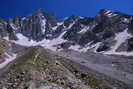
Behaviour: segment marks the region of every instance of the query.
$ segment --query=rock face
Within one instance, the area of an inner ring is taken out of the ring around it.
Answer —
[[[86,49],[86,53],[89,49],[95,48],[96,50],[94,51],[99,52],[106,52],[110,51],[110,53],[117,53],[117,49],[120,48],[124,48],[124,52],[126,52],[126,53],[130,50],[132,50],[132,44],[130,39],[133,37],[133,16],[132,16],[122,13],[114,11],[105,10],[105,9],[100,10],[98,14],[93,18],[87,17],[71,16],[66,18],[62,21],[57,20],[53,15],[45,12],[41,9],[38,10],[31,15],[23,18],[19,17],[18,17],[11,19],[6,19],[8,20],[2,19],[0,21],[0,29],[1,33],[0,34],[0,38],[3,39],[3,38],[7,40],[17,41],[21,39],[24,40],[20,36],[20,34],[24,37],[29,41],[35,42],[39,42],[43,41],[44,45],[46,41],[43,40],[49,40],[49,41],[53,40],[58,39],[58,43],[56,40],[57,44],[56,45],[63,43],[64,42],[59,42],[59,38],[65,40],[69,44],[71,44],[68,42],[72,42],[76,45],[70,45],[66,48],[73,46],[79,45],[80,49],[76,49],[82,51],[80,50]],[[126,46],[121,45],[126,43]]]
[[[49,36],[46,36],[49,34],[51,34],[51,27],[55,26],[57,23],[57,22],[53,15],[46,13],[41,10],[38,10],[38,11],[32,14],[32,15],[25,18],[25,17],[23,18],[17,17],[13,19],[5,20],[1,20],[1,24],[0,28],[2,29],[0,29],[2,33],[1,32],[1,37],[7,37],[5,36],[9,37],[10,40],[17,40],[16,34],[18,33],[22,33],[25,36],[29,38],[30,41],[30,39],[34,40],[39,41]],[[45,35],[46,33],[47,35]]]
[[[133,37],[129,39],[128,40],[128,48],[129,46],[128,50],[131,51],[133,50]]]

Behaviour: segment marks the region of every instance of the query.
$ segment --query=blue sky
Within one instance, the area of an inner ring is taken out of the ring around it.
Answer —
[[[0,0],[0,18],[8,18],[18,16],[25,16],[30,14],[39,8],[43,8],[45,11],[53,13],[59,18],[63,18],[67,16],[74,15],[82,16],[87,17],[91,17],[95,16],[97,12],[101,9],[105,9],[121,11],[122,12],[133,15],[133,0]]]

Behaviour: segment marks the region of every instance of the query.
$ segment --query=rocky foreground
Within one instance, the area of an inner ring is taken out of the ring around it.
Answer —
[[[16,60],[12,62],[5,68],[0,70],[0,89],[113,89],[111,85],[106,82],[105,81],[96,79],[95,76],[87,74],[80,72],[80,67],[78,64],[74,64],[71,62],[67,61],[65,62],[63,57],[62,57],[55,55],[51,55],[45,50],[40,47],[30,47],[32,48],[28,48],[24,54],[16,58]]]

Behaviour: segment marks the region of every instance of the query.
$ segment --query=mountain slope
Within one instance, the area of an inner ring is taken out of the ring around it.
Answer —
[[[9,40],[17,44],[24,46],[32,46],[41,45],[51,49],[57,50],[61,48],[66,49],[71,49],[82,52],[92,51],[95,52],[107,54],[115,54],[119,55],[132,56],[133,46],[132,42],[133,36],[133,16],[114,11],[105,10],[103,9],[97,14],[95,18],[72,16],[66,18],[62,21],[57,20],[53,15],[45,12],[42,11],[44,10],[39,9],[39,10],[35,12],[31,15],[23,18],[17,17],[13,19],[6,19],[8,20],[1,19],[0,22],[0,31],[1,31],[0,35],[1,39],[4,39]],[[50,46],[47,45],[50,44]]]
[[[46,50],[42,49],[42,47],[31,47],[24,51],[24,54],[18,57],[11,65],[9,69],[8,69],[0,75],[0,88],[3,89],[3,88],[10,89],[92,89],[98,87],[104,89],[111,89],[112,85],[111,87],[108,83],[105,83],[104,81],[96,79],[95,77],[89,77],[89,74],[87,80],[84,80],[84,78],[87,78],[87,75],[80,72],[78,68],[72,66],[76,65],[75,66],[77,65],[75,64],[68,67],[70,68],[66,67],[66,63],[67,65],[71,64],[71,63],[63,61],[65,58],[56,55],[52,55]],[[83,74],[83,78],[82,76]],[[93,78],[93,82],[92,80]],[[94,88],[91,88],[92,87]]]

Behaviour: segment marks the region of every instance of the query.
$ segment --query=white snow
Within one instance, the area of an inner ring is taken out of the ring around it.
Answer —
[[[7,36],[2,38],[6,40],[9,41],[9,37]]]
[[[98,49],[101,43],[102,42],[99,42],[93,45],[94,48],[95,46],[94,51],[94,52],[98,52],[96,50]]]
[[[86,52],[90,49],[95,47],[95,45],[91,45],[91,43],[94,41],[90,42],[86,45],[86,46],[79,50],[82,52]]]
[[[10,26],[13,28],[11,29],[17,30],[18,28],[12,23],[10,23]]]
[[[108,14],[112,12],[110,10],[106,10],[105,14]]]
[[[96,52],[97,48],[100,46],[101,42],[95,43],[97,44],[89,45],[94,41],[90,42],[87,44],[88,46],[81,49],[80,51],[82,52],[86,52],[90,49],[94,48],[94,50],[92,51]]]
[[[41,22],[41,26],[43,34],[45,34],[46,28],[46,19],[44,18]]]
[[[71,23],[67,29],[70,29],[75,23],[74,21],[72,24]]]
[[[64,23],[62,22],[58,22],[56,27],[55,25],[52,29],[53,30],[57,30],[58,27]]]
[[[63,22],[58,22],[57,25],[59,26],[63,24]]]
[[[131,19],[125,18],[124,17],[123,22],[127,23],[131,23],[130,22]]]
[[[133,52],[117,52],[116,51],[122,43],[126,42],[126,40],[130,38],[131,37],[132,37],[127,31],[127,29],[125,30],[124,31],[117,34],[116,33],[115,41],[116,39],[116,44],[115,45],[111,47],[111,50],[104,53],[105,54],[111,54],[124,55],[133,55],[132,53],[133,53]]]
[[[103,53],[105,54],[112,55],[110,54],[118,55],[129,56],[133,56],[133,51],[131,52],[113,52],[115,53],[107,52]]]
[[[75,22],[71,23],[73,24],[70,24],[68,28],[64,29],[64,31],[61,35],[60,33],[60,36],[54,39],[50,40],[45,40],[38,43],[38,45],[40,45],[53,51],[57,51],[57,47],[54,47],[57,45],[65,42],[68,41],[63,39],[63,35],[67,32],[67,29],[69,29],[73,26]]]
[[[54,26],[56,27],[52,27],[52,31],[53,29],[54,31],[57,30],[58,26]]]
[[[85,27],[80,31],[77,33],[84,33],[91,27],[88,26],[86,27]]]
[[[4,68],[4,67],[16,58],[16,54],[10,55],[6,53],[5,52],[6,57],[4,62],[0,64],[0,69]]]
[[[23,17],[22,20],[25,20],[26,18],[27,17]]]
[[[47,44],[51,41],[50,40],[46,40],[46,39],[43,40],[38,42],[31,40],[30,40],[22,34],[21,33],[17,33],[16,35],[18,39],[17,41],[13,41],[12,39],[12,43],[13,42],[20,45],[30,47],[31,46],[35,46],[43,44]]]
[[[127,31],[127,29],[124,30],[124,31],[117,34],[116,33],[115,41],[116,39],[116,44],[113,46],[112,46],[110,51],[102,52],[100,53],[111,55],[111,54],[120,55],[129,56],[133,56],[133,51],[131,52],[116,52],[116,51],[121,44],[125,42],[126,42],[126,40],[130,38],[131,37],[132,37]],[[101,42],[99,42],[93,45],[89,45],[93,42],[90,42],[86,45],[87,46],[82,48],[80,45],[73,45],[68,48],[79,52],[87,52],[87,50],[94,48],[94,52],[96,52],[97,48],[100,46]]]
[[[54,46],[65,42],[67,41],[63,39],[62,40],[63,35],[67,32],[65,30],[59,37],[52,40],[48,40],[44,42],[40,42],[42,43],[38,44],[44,47],[52,50],[55,51],[57,50],[57,47]]]
[[[99,42],[93,45],[89,45],[93,42],[89,42],[86,47],[82,47],[79,45],[73,45],[68,48],[71,49],[75,51],[82,52],[86,52],[90,49],[94,48],[94,52],[96,52],[96,50],[99,46],[101,42]]]
[[[109,10],[108,9],[105,13],[105,15],[107,15],[109,17],[113,17],[119,14],[116,14]]]
[[[38,43],[32,40],[30,40],[26,37],[20,33],[17,33],[16,35],[18,39],[17,41],[11,41],[13,42],[20,45],[24,46],[28,46],[29,47],[34,45]]]
[[[117,14],[111,13],[106,16],[111,17],[117,16]]]
[[[78,18],[83,19],[85,18],[81,16]]]
[[[38,46],[38,45],[42,46],[46,48],[48,48],[54,51],[55,51],[57,47],[53,47],[56,45],[60,44],[64,42],[65,42],[67,41],[62,38],[63,36],[66,32],[65,30],[59,37],[52,40],[49,40],[45,39],[41,41],[37,42],[32,40],[30,40],[26,37],[20,33],[17,33],[16,35],[18,39],[17,41],[12,40],[11,42],[13,42],[20,45],[28,47],[33,46]],[[6,36],[4,39],[8,39]]]
[[[65,17],[63,21],[67,20],[69,17]]]
[[[80,50],[81,46],[79,45],[73,45],[68,48],[71,49],[75,51],[82,52]]]
[[[37,46],[39,45],[54,51],[57,51],[57,45],[63,43],[67,41],[68,40],[64,40],[63,37],[63,36],[67,31],[69,29],[73,26],[75,22],[71,23],[73,24],[70,24],[68,28],[63,29],[64,31],[60,36],[54,39],[50,40],[45,39],[41,41],[38,42],[31,40],[22,34],[21,33],[17,33],[16,35],[18,39],[17,41],[11,40],[11,42],[13,42],[20,45],[29,47],[32,46]],[[124,55],[129,56],[133,55],[133,52],[116,52],[116,51],[121,44],[125,42],[125,41],[131,37],[133,37],[126,31],[129,29],[125,29],[124,31],[117,34],[116,33],[115,40],[116,42],[114,46],[111,47],[111,50],[104,52],[104,54],[108,54],[111,55],[109,54]],[[89,45],[93,42],[89,42],[85,47],[81,47],[80,45],[73,45],[68,48],[79,52],[87,52],[87,50],[94,48],[94,52],[96,52],[96,50],[100,45],[101,43],[99,42],[95,44],[91,45]],[[83,28],[79,33],[83,33],[87,31],[89,28],[89,26],[87,26]],[[45,28],[46,20],[44,19],[42,21],[42,25],[44,27],[42,27],[45,34]],[[9,42],[9,37],[7,36],[2,38],[6,40],[8,40]],[[61,22],[59,23],[57,24],[59,25],[64,24]],[[55,30],[57,27],[52,28]]]
[[[69,25],[69,27],[64,29],[64,32],[60,34],[60,36],[54,39],[50,40],[48,40],[44,39],[44,40],[37,43],[36,45],[39,45],[49,49],[53,51],[57,51],[57,47],[55,47],[59,44],[66,42],[66,41],[68,41],[63,39],[63,35],[67,32],[67,29],[69,29],[73,26],[75,22],[73,22],[73,23]],[[59,24],[57,25],[59,25],[63,24],[61,23]]]

